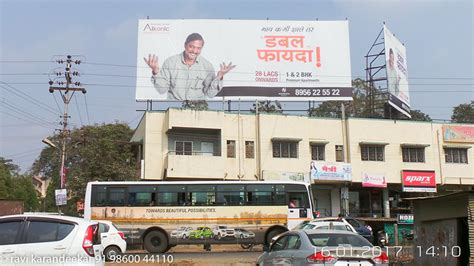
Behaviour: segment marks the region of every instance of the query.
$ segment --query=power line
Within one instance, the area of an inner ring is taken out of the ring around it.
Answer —
[[[38,122],[46,124],[51,124],[48,120],[38,117],[30,113],[20,109],[13,105],[8,103],[4,98],[3,101],[4,107],[5,107],[16,113],[21,115],[22,114],[37,122]]]
[[[81,114],[79,109],[77,98],[76,98],[75,102],[74,100],[76,107],[77,111],[81,125],[81,126],[85,125],[83,123]]]
[[[20,90],[12,86],[8,83],[1,81],[0,88],[4,89],[29,102],[55,115],[59,115],[58,114],[55,109],[51,107],[24,93]],[[1,85],[1,84],[5,84],[3,85]]]
[[[0,112],[4,113],[4,114],[21,120],[27,122],[35,124],[38,126],[41,126],[45,128],[52,129],[54,130],[54,127],[50,126],[46,126],[45,124],[35,121],[33,121],[27,120],[22,117],[3,111],[5,110],[0,110]]]

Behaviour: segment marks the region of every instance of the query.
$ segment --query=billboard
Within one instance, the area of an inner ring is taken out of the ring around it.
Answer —
[[[437,192],[436,186],[435,171],[416,171],[402,170],[402,176],[403,192]]]
[[[234,20],[139,20],[138,29],[136,100],[169,100],[173,101],[194,100],[214,100],[231,99],[252,100],[273,98],[271,100],[352,100],[348,21],[310,21]]]
[[[316,180],[344,181],[352,181],[352,169],[351,164],[335,162],[335,163],[316,161],[311,161],[310,170],[311,179]]]
[[[407,70],[406,50],[404,45],[392,34],[388,28],[384,24],[384,41],[385,49],[386,71],[387,77],[388,99],[389,104],[402,113],[411,118],[410,111],[410,101],[408,81]]]
[[[451,142],[470,143],[474,143],[474,126],[459,126],[443,125],[442,128],[443,134],[443,138],[444,142]]]

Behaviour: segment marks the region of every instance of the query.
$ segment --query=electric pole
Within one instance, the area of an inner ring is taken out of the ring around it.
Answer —
[[[66,59],[58,59],[55,61],[59,64],[66,64],[64,73],[60,71],[53,73],[57,76],[56,81],[50,80],[49,83],[49,92],[54,94],[54,91],[59,91],[64,104],[64,111],[62,116],[62,129],[59,129],[60,133],[61,145],[61,150],[60,181],[60,189],[64,189],[66,184],[65,162],[66,154],[66,147],[67,137],[69,132],[68,127],[68,106],[73,96],[76,91],[81,91],[84,95],[86,92],[85,88],[81,87],[81,83],[79,82],[73,81],[73,76],[79,76],[79,72],[74,70],[73,69],[73,65],[79,65],[81,62],[81,60],[75,59],[70,55],[66,55]]]

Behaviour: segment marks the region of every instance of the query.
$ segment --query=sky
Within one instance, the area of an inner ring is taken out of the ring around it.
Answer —
[[[248,0],[182,1],[178,0],[160,1],[88,1],[0,0],[0,157],[5,157],[21,167],[22,171],[27,171],[45,146],[40,140],[55,133],[55,129],[60,128],[60,116],[63,111],[62,99],[58,93],[48,93],[50,74],[63,65],[50,62],[58,56],[77,55],[83,62],[76,67],[82,76],[75,78],[86,86],[87,94],[77,93],[69,104],[70,128],[93,124],[124,122],[135,128],[147,106],[143,103],[135,101],[138,19],[228,19],[251,20],[349,20],[349,26],[352,78],[365,78],[365,56],[385,22],[387,26],[406,47],[411,107],[422,111],[434,119],[449,120],[454,106],[474,100],[473,71],[473,1],[462,1],[394,1],[326,1],[304,0],[278,1]],[[308,102],[296,103],[283,103],[283,109],[303,109],[308,107]],[[180,103],[153,103],[153,109],[165,109],[170,106],[180,107]],[[214,103],[209,106],[214,109],[222,109],[222,103]]]

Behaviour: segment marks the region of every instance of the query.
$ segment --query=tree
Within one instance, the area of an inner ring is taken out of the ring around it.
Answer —
[[[257,104],[253,104],[253,108],[249,110],[253,113],[256,113],[256,109],[258,103],[258,105],[258,109],[259,113],[282,113],[283,111],[281,105],[279,101],[275,101],[275,104],[274,104],[269,100],[265,100],[267,101],[258,101],[258,102]]]
[[[411,110],[410,112],[411,116],[411,120],[416,121],[432,121],[432,120],[429,115],[426,114],[419,110]],[[407,120],[409,120],[408,117]]]
[[[129,142],[133,132],[126,124],[118,123],[89,126],[85,126],[81,128],[72,130],[68,137],[66,147],[66,160],[67,176],[68,206],[62,210],[69,214],[75,214],[75,203],[79,200],[84,199],[86,184],[91,181],[124,180],[135,180],[136,173],[131,144]],[[34,162],[32,169],[33,173],[51,178],[51,182],[48,188],[44,206],[45,204],[47,210],[55,210],[55,202],[54,191],[59,188],[59,174],[60,162],[59,158],[60,154],[57,148],[45,147],[41,153],[39,158]],[[55,135],[48,138],[54,142],[59,142],[59,136]]]
[[[182,108],[196,110],[202,111],[205,110],[209,110],[208,104],[207,101],[203,100],[197,100],[193,101],[189,100],[186,100],[182,102]]]
[[[471,103],[461,104],[453,108],[453,113],[451,117],[451,118],[453,122],[464,123],[474,123],[474,101],[469,102]]]
[[[370,88],[363,79],[356,79],[352,81],[353,93],[353,101],[328,101],[324,102],[315,108],[309,108],[308,113],[309,116],[327,117],[336,118],[341,117],[342,114],[341,109],[341,105],[344,104],[345,112],[346,116],[363,117],[383,117],[383,113],[379,111],[375,110],[371,110],[369,99]],[[377,94],[373,96],[375,101],[379,101],[383,98],[381,94]]]
[[[32,182],[32,177],[27,175],[19,175],[19,167],[7,160],[0,156],[0,199],[15,200],[20,200],[24,202],[24,206],[25,210],[30,211],[35,211],[39,208],[39,203],[36,191]]]

